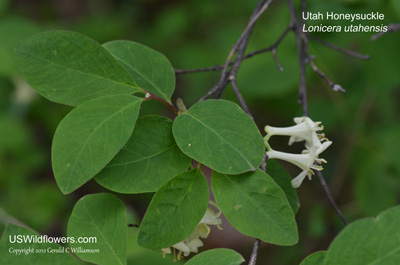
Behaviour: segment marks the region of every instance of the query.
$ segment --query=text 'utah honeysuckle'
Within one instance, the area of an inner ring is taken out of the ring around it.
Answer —
[[[322,125],[321,127],[321,122],[315,122],[307,117],[299,117],[294,119],[296,125],[288,127],[281,128],[269,126],[264,127],[267,134],[264,139],[265,144],[268,150],[267,154],[269,158],[284,160],[293,164],[302,169],[302,172],[295,178],[291,181],[293,188],[298,188],[301,184],[306,176],[310,179],[314,173],[313,170],[323,170],[321,164],[327,161],[318,156],[333,143],[327,139],[324,134],[316,132],[324,130]],[[291,145],[295,142],[305,141],[305,148],[302,152],[302,154],[295,154],[276,151],[271,148],[268,142],[269,138],[275,135],[290,136],[289,145]]]

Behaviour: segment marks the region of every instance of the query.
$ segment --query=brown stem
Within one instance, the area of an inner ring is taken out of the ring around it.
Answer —
[[[149,95],[145,97],[144,100],[156,100],[162,103],[176,114],[179,112],[177,108],[170,103],[165,100],[162,98],[152,93],[147,91],[147,95]]]
[[[329,201],[333,208],[345,225],[348,225],[349,223],[346,218],[345,218],[337,205],[334,200],[330,192],[327,184],[321,171],[317,171],[317,176],[318,176],[324,191]]]
[[[400,30],[400,24],[389,24],[386,32],[381,32],[376,34],[371,37],[371,41],[375,41],[376,40],[384,35],[389,32],[395,32]]]
[[[307,32],[307,37],[311,37],[314,40],[328,47],[333,50],[340,52],[346,55],[354,57],[360,59],[365,60],[369,60],[370,58],[370,56],[361,54],[356,52],[345,49],[337,46],[333,44],[319,38],[312,34],[308,33]]]

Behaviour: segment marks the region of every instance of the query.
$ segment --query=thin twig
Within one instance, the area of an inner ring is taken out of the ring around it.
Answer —
[[[260,1],[260,3],[263,2],[265,2],[259,10],[255,9],[257,10],[250,18],[249,22],[236,43],[233,49],[238,49],[241,42],[245,39],[247,35],[249,35],[253,28],[255,24],[260,17],[269,7],[273,1],[274,0],[268,0],[266,1]]]
[[[243,41],[240,45],[238,50],[237,55],[230,70],[227,74],[222,86],[220,86],[215,95],[216,100],[217,99],[221,97],[222,93],[227,85],[231,80],[235,80],[238,71],[244,58],[244,54],[250,37],[250,33]],[[244,101],[243,97],[242,100]]]
[[[141,227],[137,224],[127,224],[128,227],[133,227],[138,228]]]
[[[334,91],[346,92],[346,91],[341,85],[337,84],[336,84],[329,79],[324,72],[323,72],[319,69],[311,58],[309,58],[309,62],[311,67],[314,71],[315,72],[331,87]]]
[[[218,82],[211,90],[207,92],[206,96],[202,97],[199,101],[201,101],[207,98],[213,94],[215,94],[215,98],[219,98],[229,81],[230,76],[232,75],[236,76],[236,73],[240,66],[241,62],[244,58],[244,54],[246,47],[254,26],[257,21],[260,17],[268,8],[273,1],[274,0],[260,0],[257,5],[250,17],[249,21],[244,30],[236,42],[233,46],[226,60],[222,70],[222,73]],[[232,65],[232,69],[228,72],[228,68],[231,64],[231,61],[236,52],[238,53]],[[237,70],[232,71],[235,67]]]
[[[269,6],[272,1],[273,0],[264,1],[266,0],[260,0],[252,14],[247,25],[236,42],[233,46],[225,62],[219,82],[217,83],[218,89],[223,84],[227,76],[228,72],[227,70],[231,61],[231,60],[241,45],[243,41],[244,41],[248,40],[255,23],[261,15]]]
[[[256,263],[256,262],[258,251],[260,245],[260,241],[261,240],[257,239],[256,240],[254,243],[252,252],[250,258],[249,265],[255,265]]]
[[[370,58],[370,56],[369,55],[365,55],[349,50],[339,47],[333,44],[319,38],[312,34],[308,33],[307,32],[307,37],[311,37],[314,40],[328,47],[333,50],[340,52],[346,55],[350,56],[363,60],[369,60]]]
[[[206,72],[215,71],[217,72],[222,70],[223,69],[223,65],[218,65],[218,64],[212,67],[201,68],[195,69],[176,69],[174,70],[176,75],[187,74],[195,73]]]
[[[197,101],[199,102],[203,101],[207,99],[212,95],[218,90],[218,85],[216,85],[205,94],[207,95],[205,95],[201,98]]]
[[[250,52],[243,57],[243,60],[251,58],[256,55],[271,51],[276,50],[279,45],[286,36],[287,36],[288,32],[290,32],[292,28],[290,25],[281,35],[276,42],[269,46],[269,47],[258,50],[251,52]],[[175,69],[175,73],[176,75],[187,74],[205,72],[209,72],[213,71],[218,72],[222,70],[224,66],[225,65],[220,65],[218,64],[212,67],[211,67],[192,69]],[[231,66],[235,63],[230,61],[229,66]]]
[[[335,202],[330,192],[326,182],[323,175],[321,171],[317,171],[317,176],[318,176],[325,193],[329,201],[333,208],[345,225],[348,225],[349,223],[346,218],[345,218]]]
[[[371,41],[375,41],[376,40],[384,35],[389,32],[395,32],[400,30],[400,24],[389,24],[386,32],[383,32],[383,31],[374,35],[371,37]]]
[[[230,80],[229,79],[231,75],[236,76],[238,70],[243,59],[246,48],[255,23],[260,17],[267,9],[273,0],[260,0],[257,6],[253,12],[245,29],[240,36],[236,43],[234,44],[225,64],[221,77],[217,85],[218,89],[216,93],[215,98],[220,98],[223,91],[227,84],[226,79]],[[236,52],[238,53],[233,64],[230,73],[226,72],[232,57]]]
[[[291,18],[291,23],[293,26],[293,30],[295,34],[296,44],[298,54],[300,70],[299,91],[298,102],[302,105],[303,109],[303,115],[308,116],[307,92],[306,81],[306,69],[305,65],[307,44],[306,41],[306,37],[304,37],[300,31],[300,27],[299,23],[297,19],[296,12],[294,5],[293,0],[287,0],[290,12]]]
[[[245,55],[244,59],[247,59],[259,54],[271,51],[277,48],[282,41],[292,29],[292,25],[288,26],[275,43],[270,46],[266,48],[251,52]]]
[[[234,92],[236,96],[239,101],[240,104],[245,112],[254,120],[254,118],[252,115],[246,102],[241,94],[239,89],[236,83],[235,76],[231,75],[230,81]]]
[[[284,69],[280,63],[276,55],[276,49],[273,49],[272,52],[273,58],[275,62],[278,67],[278,68],[280,71],[284,71]]]

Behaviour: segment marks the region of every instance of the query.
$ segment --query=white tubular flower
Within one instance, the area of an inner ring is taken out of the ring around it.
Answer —
[[[297,188],[300,187],[300,186],[307,175],[308,176],[310,180],[311,179],[311,175],[312,173],[310,172],[313,172],[309,170],[305,170],[303,171],[295,178],[291,181],[291,184],[293,188]]]
[[[208,207],[204,216],[200,222],[200,224],[211,225],[217,225],[219,228],[219,226],[222,222],[223,221],[219,218],[222,212],[217,205],[217,204],[211,201],[208,202],[217,209],[218,209],[218,212],[214,212],[214,210],[210,207]]]
[[[267,134],[264,139],[265,144],[268,150],[267,153],[268,157],[287,161],[302,169],[302,172],[297,177],[292,180],[292,186],[297,189],[301,184],[306,176],[310,178],[314,174],[313,170],[323,170],[321,164],[327,162],[318,156],[333,143],[327,139],[324,134],[316,132],[323,130],[323,126],[321,126],[321,122],[315,122],[307,117],[299,117],[294,119],[296,125],[284,128],[280,128],[269,126],[264,127]],[[292,154],[273,150],[268,143],[269,138],[274,135],[290,136],[289,145],[291,145],[295,142],[305,141],[305,150],[302,151],[302,154]]]
[[[312,175],[314,174],[313,170],[322,170],[323,168],[319,164],[326,161],[323,159],[319,159],[314,151],[308,153],[298,154],[294,154],[277,151],[273,150],[269,150],[267,154],[269,158],[284,160],[293,164],[300,168],[302,171],[297,177],[293,179],[291,183],[294,188],[298,188],[302,183],[306,175],[311,180]]]
[[[216,212],[210,207],[208,207],[205,214],[200,222],[196,228],[189,237],[179,243],[175,244],[168,248],[161,249],[161,251],[164,256],[171,253],[171,248],[175,249],[174,250],[174,254],[175,256],[175,250],[178,250],[177,259],[180,260],[182,256],[188,256],[192,252],[197,253],[199,247],[203,246],[203,242],[199,238],[207,238],[211,230],[209,225],[216,225],[221,230],[220,225],[223,221],[219,218],[222,212],[215,203],[210,201],[209,203],[217,209],[219,210]]]
[[[327,149],[332,143],[331,141],[327,141],[329,140],[325,137],[321,139],[316,133],[313,133],[311,136],[311,141],[306,141],[305,145],[306,149],[301,153],[312,153],[316,155],[317,156]]]
[[[265,126],[265,131],[269,136],[269,137],[274,135],[291,136],[289,140],[289,145],[291,145],[295,142],[303,141],[312,142],[312,134],[323,129],[323,127],[319,127],[320,122],[313,122],[310,118],[306,117],[301,117],[297,118],[294,118],[296,125],[288,127],[281,128],[269,126]]]
[[[314,162],[315,158],[312,154],[308,153],[309,154],[294,154],[283,152],[272,150],[271,151],[267,151],[268,158],[278,159],[286,161],[291,163],[297,166],[303,170],[307,170],[312,167]]]

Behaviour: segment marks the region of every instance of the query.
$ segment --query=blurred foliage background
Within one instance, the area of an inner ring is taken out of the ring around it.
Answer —
[[[55,183],[51,168],[50,154],[52,137],[59,122],[72,108],[55,104],[39,96],[20,78],[13,59],[13,48],[17,42],[30,35],[50,29],[66,29],[80,32],[102,43],[117,39],[135,40],[165,54],[177,69],[206,67],[223,63],[231,47],[244,28],[257,0],[216,1],[210,0],[84,0],[0,0],[0,224],[13,217],[42,234],[65,235],[66,224],[75,202],[85,194],[106,191],[93,181],[69,195],[62,195]],[[324,172],[335,199],[346,216],[351,220],[374,215],[399,203],[400,197],[400,125],[399,121],[400,103],[400,33],[389,33],[374,42],[369,41],[372,33],[318,33],[318,37],[342,47],[370,55],[370,61],[363,61],[340,54],[310,39],[310,53],[316,56],[315,62],[331,79],[347,90],[344,94],[332,91],[311,69],[307,69],[310,118],[324,122],[326,136],[335,143],[323,154],[327,161]],[[277,49],[277,56],[285,71],[279,71],[270,52],[245,60],[239,72],[237,82],[255,117],[255,121],[261,129],[267,124],[274,126],[288,126],[293,124],[293,117],[301,116],[301,108],[297,103],[297,90],[299,78],[298,60],[293,34],[289,34]],[[326,248],[343,226],[328,203],[316,177],[310,182],[306,180],[298,191],[301,207],[297,216],[301,241],[294,247],[280,247],[262,244],[258,264],[282,265],[297,264],[309,253]],[[362,22],[363,25],[378,25],[398,22],[400,18],[399,0],[376,1],[372,0],[308,0],[309,11],[327,11],[357,13],[378,11],[385,14],[385,21]],[[265,48],[272,44],[288,26],[290,19],[286,1],[276,1],[257,24],[250,41],[248,51]],[[220,73],[211,72],[178,76],[175,98],[181,97],[189,108],[217,82]],[[222,231],[213,230],[203,249],[219,247],[228,247],[237,250],[248,260],[254,240],[239,234],[225,220]],[[136,228],[131,228],[129,238],[130,264],[168,264],[170,259],[162,259],[160,252],[141,249],[135,242]],[[130,223],[139,223],[153,194],[140,195],[118,195],[130,208]],[[159,102],[145,102],[146,109],[141,115],[161,113],[173,117]],[[278,139],[271,144],[286,151],[297,152],[301,146],[288,147],[286,138]],[[312,24],[348,25],[350,22],[318,21]],[[222,97],[236,101],[229,86]],[[284,164],[292,175],[297,174],[297,168]]]

